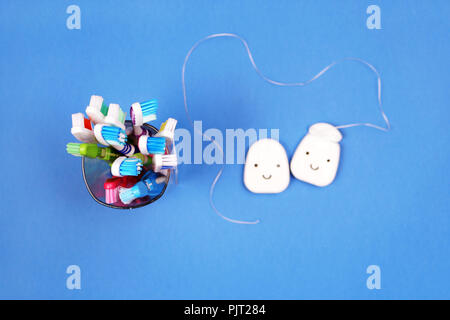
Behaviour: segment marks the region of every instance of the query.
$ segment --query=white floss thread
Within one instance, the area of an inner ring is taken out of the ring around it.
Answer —
[[[185,77],[187,63],[190,57],[197,47],[206,41],[214,38],[227,37],[238,39],[244,46],[247,52],[248,57],[254,70],[264,81],[277,86],[288,87],[305,86],[316,80],[334,66],[345,61],[353,61],[358,62],[366,66],[375,73],[377,80],[377,84],[378,88],[377,97],[379,109],[386,125],[386,127],[382,127],[371,123],[354,123],[336,126],[336,128],[341,129],[360,126],[365,126],[386,132],[390,130],[391,126],[388,118],[383,109],[381,95],[381,79],[380,74],[374,66],[363,59],[351,57],[347,57],[333,62],[324,68],[312,78],[306,81],[300,82],[282,82],[271,79],[264,75],[257,66],[247,42],[239,35],[231,33],[219,33],[206,36],[195,43],[188,52],[185,57],[182,69],[182,86],[185,112],[192,127],[196,131],[209,141],[215,144],[221,152],[223,157],[224,153],[223,150],[219,144],[212,138],[195,128],[189,113],[187,99]],[[214,211],[222,218],[230,222],[240,224],[256,224],[260,222],[260,220],[250,221],[244,221],[232,219],[225,216],[216,208],[213,199],[214,190],[216,185],[224,170],[225,163],[224,161],[221,167],[211,185],[209,195],[209,202]]]

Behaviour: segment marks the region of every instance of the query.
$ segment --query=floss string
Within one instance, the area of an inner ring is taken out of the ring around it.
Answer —
[[[276,86],[287,87],[298,87],[307,85],[319,78],[334,66],[345,61],[353,61],[358,62],[366,66],[376,74],[378,90],[377,97],[379,109],[387,127],[383,127],[370,123],[353,123],[337,126],[336,128],[341,129],[360,126],[365,126],[386,132],[390,130],[391,126],[388,118],[383,109],[381,95],[381,79],[380,74],[374,66],[363,59],[351,57],[347,57],[333,62],[324,68],[312,78],[306,81],[300,82],[282,82],[271,79],[264,75],[257,66],[247,42],[239,35],[231,33],[218,33],[206,36],[195,43],[188,52],[185,57],[182,69],[182,86],[184,105],[185,111],[190,124],[194,130],[216,146],[224,157],[224,153],[222,147],[212,138],[195,128],[188,109],[185,78],[186,68],[189,58],[199,45],[208,40],[221,37],[229,37],[238,39],[242,43],[246,50],[249,59],[253,68],[260,77],[265,81]],[[230,222],[240,224],[257,224],[261,220],[249,221],[244,221],[232,219],[225,216],[217,209],[214,203],[213,198],[215,187],[223,172],[226,163],[223,161],[222,165],[211,185],[209,195],[209,202],[214,211],[222,218]]]

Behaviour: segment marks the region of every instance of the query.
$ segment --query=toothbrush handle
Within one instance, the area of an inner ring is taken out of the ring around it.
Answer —
[[[123,146],[119,145],[114,145],[113,147],[117,150],[122,154],[126,156],[131,156],[133,155],[135,151],[135,147],[134,146],[127,143],[126,142]]]
[[[101,147],[100,149],[99,147],[99,152],[97,158],[107,161],[112,161],[119,157],[120,155],[112,151],[111,148],[105,147]]]
[[[154,189],[153,184],[151,180],[152,179],[144,179],[143,182],[144,183],[148,190],[148,194],[150,194],[150,192]]]
[[[152,158],[149,156],[144,155],[140,153],[137,153],[132,156],[141,160],[144,166],[147,165],[151,165],[152,163]]]

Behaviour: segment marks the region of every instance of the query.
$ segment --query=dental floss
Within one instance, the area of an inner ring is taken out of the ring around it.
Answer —
[[[380,112],[386,124],[386,127],[381,127],[371,123],[353,123],[344,125],[336,126],[337,129],[341,129],[359,126],[365,126],[386,132],[390,130],[391,127],[388,118],[383,110],[381,96],[381,78],[377,69],[369,63],[359,58],[347,57],[333,62],[324,68],[317,74],[309,80],[302,82],[282,82],[273,80],[265,76],[256,65],[250,49],[246,41],[239,35],[231,33],[218,33],[206,36],[195,43],[188,52],[185,57],[182,69],[182,86],[184,107],[188,119],[193,129],[199,133],[205,138],[216,145],[223,156],[224,154],[223,150],[217,142],[209,136],[195,128],[194,126],[188,110],[186,89],[185,76],[187,63],[194,50],[205,41],[215,38],[224,37],[229,37],[237,39],[243,44],[247,52],[248,57],[251,63],[253,68],[263,80],[273,85],[285,87],[304,86],[314,81],[320,77],[330,69],[337,64],[346,61],[355,61],[365,65],[373,71],[377,77],[378,93],[377,97]],[[250,221],[244,221],[232,219],[225,216],[216,208],[213,199],[214,190],[217,183],[224,170],[225,162],[223,162],[221,167],[213,181],[210,188],[209,201],[211,206],[217,215],[230,222],[240,224],[256,224],[260,222],[260,220]]]

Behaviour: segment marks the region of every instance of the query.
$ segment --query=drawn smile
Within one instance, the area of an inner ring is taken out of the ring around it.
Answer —
[[[319,169],[319,167],[318,165],[315,169],[312,164],[310,164],[310,168],[315,171]]]
[[[272,176],[273,175],[269,175],[267,178],[264,174],[262,176],[264,179],[269,180]]]

